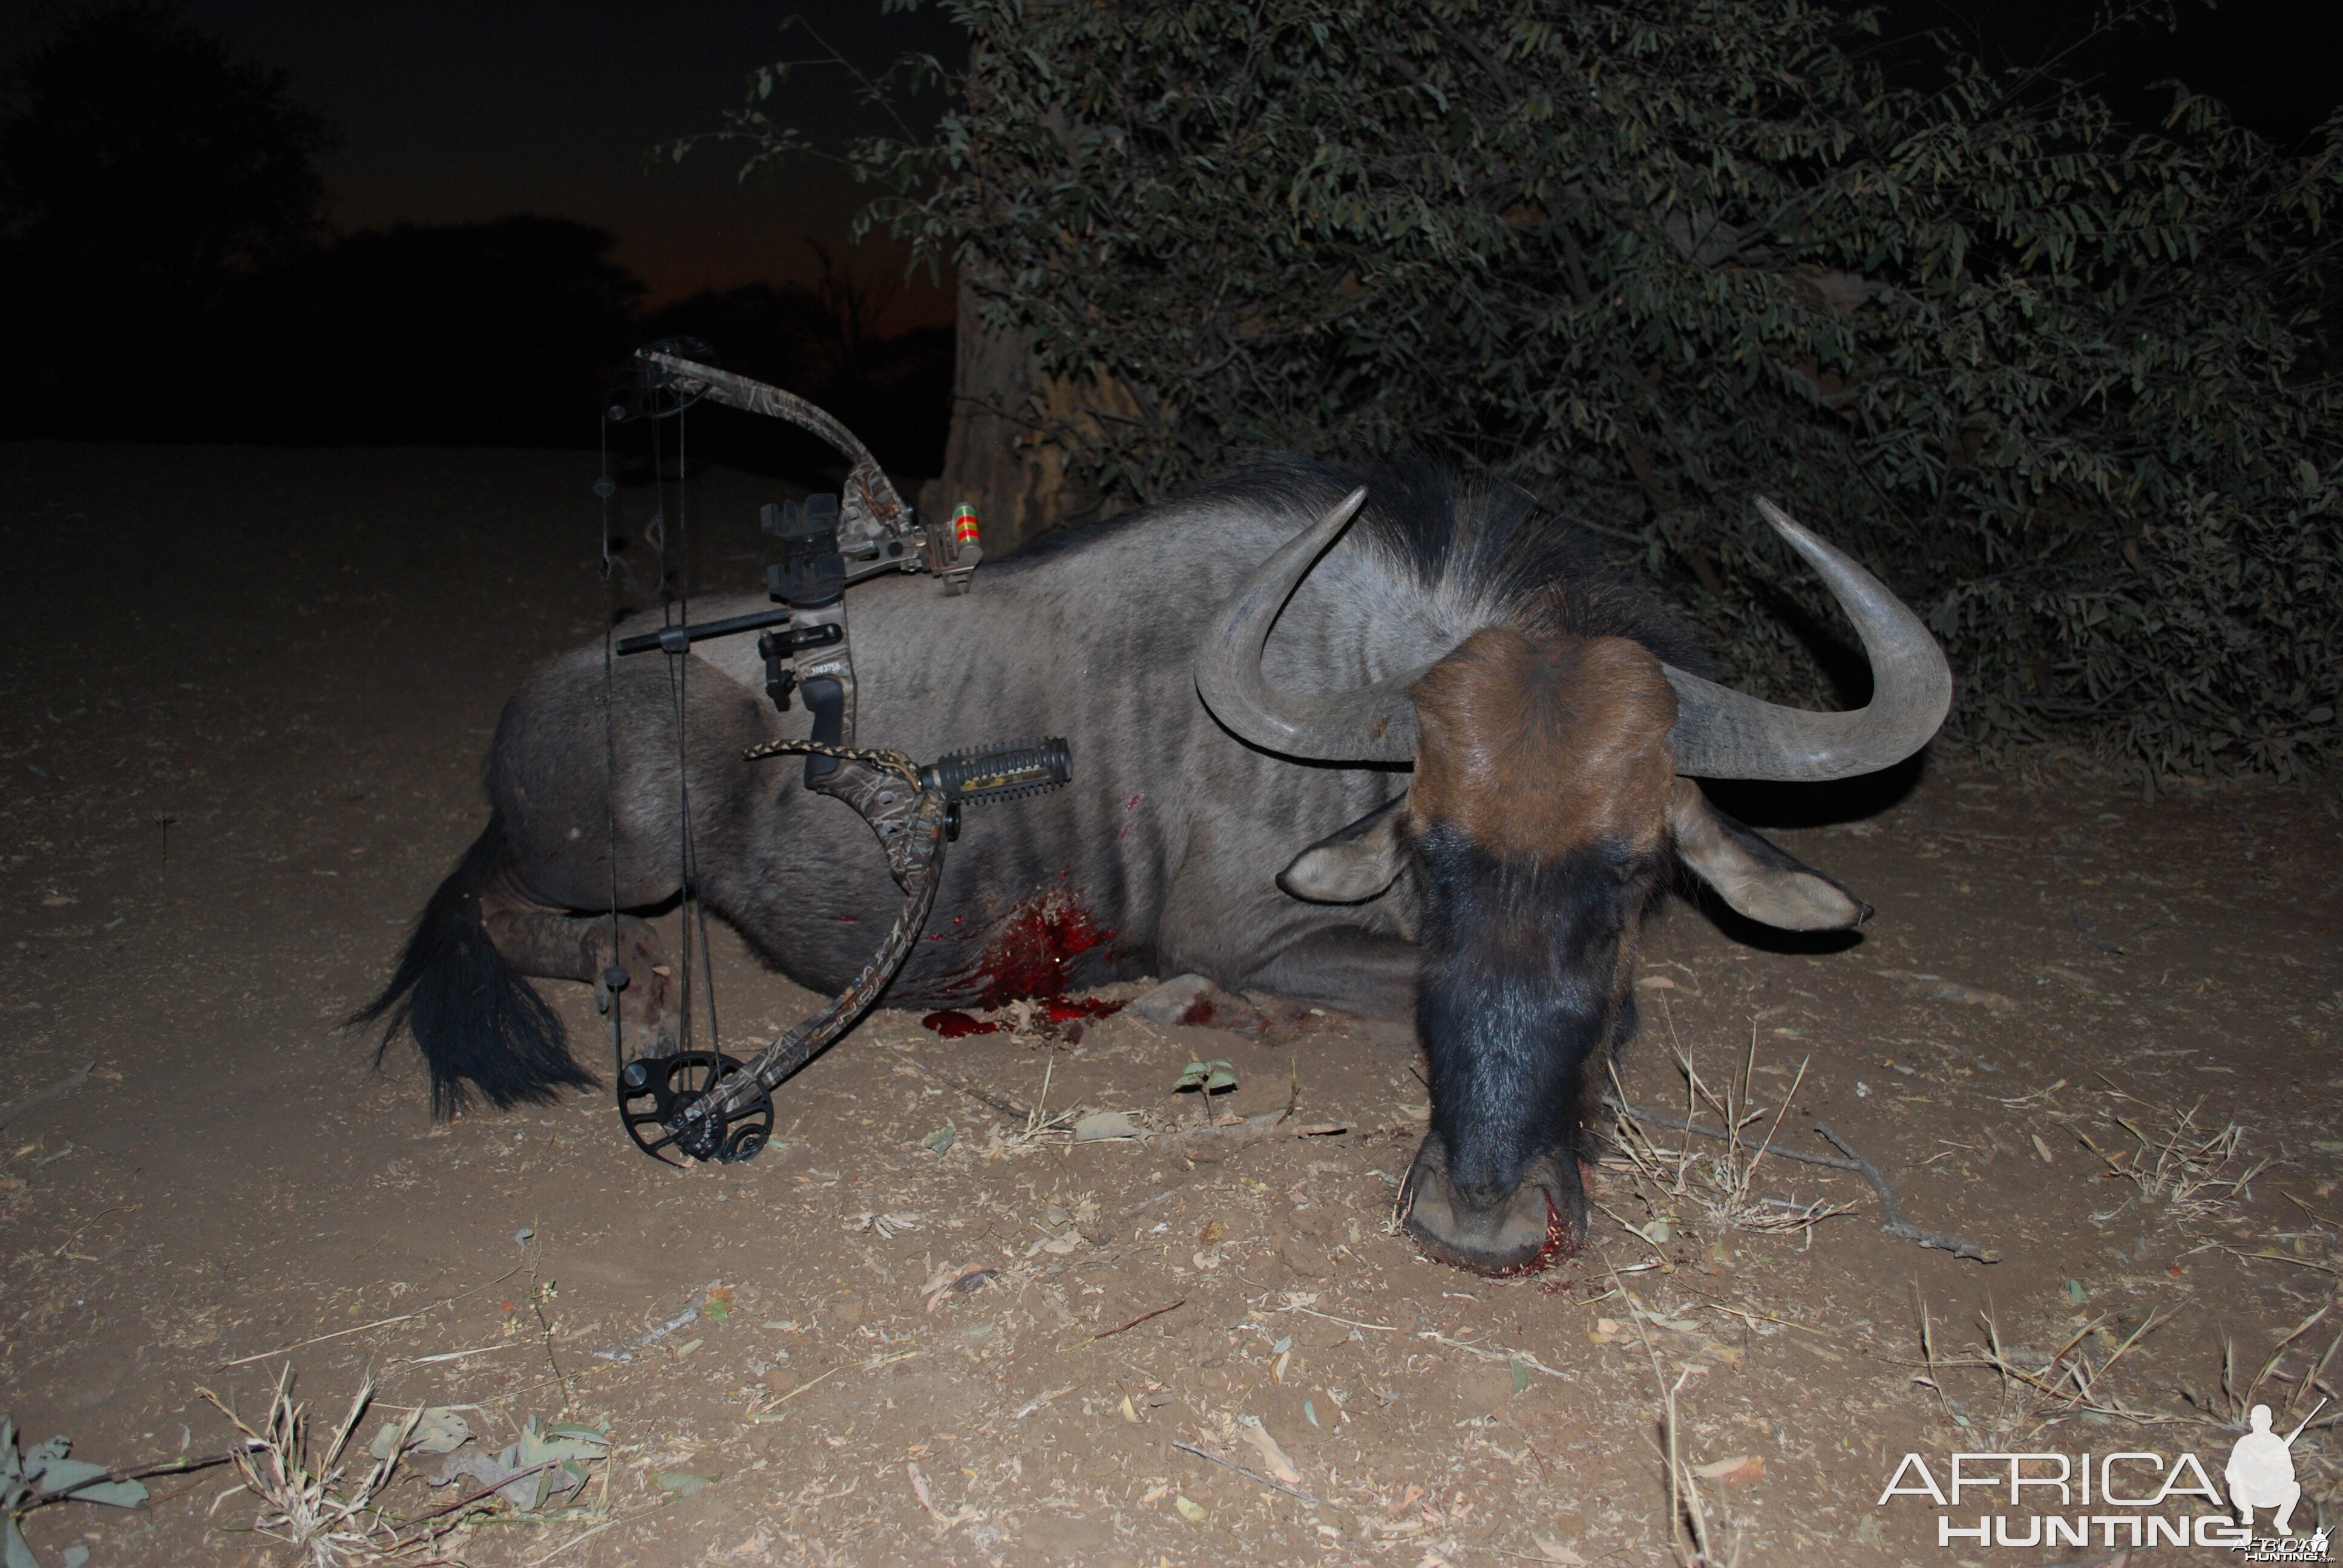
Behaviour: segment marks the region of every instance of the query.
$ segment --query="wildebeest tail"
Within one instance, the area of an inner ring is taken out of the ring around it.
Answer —
[[[506,847],[502,824],[495,816],[427,903],[385,991],[347,1021],[351,1026],[387,1022],[377,1054],[377,1064],[402,1030],[411,1032],[428,1066],[435,1117],[463,1108],[476,1088],[500,1110],[519,1102],[548,1101],[561,1085],[592,1086],[597,1081],[573,1060],[561,1020],[493,945],[483,925],[479,897],[501,863]]]

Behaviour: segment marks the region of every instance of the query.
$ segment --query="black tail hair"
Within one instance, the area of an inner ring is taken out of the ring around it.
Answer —
[[[592,1087],[598,1081],[573,1060],[561,1020],[488,940],[480,914],[479,896],[502,861],[506,846],[501,820],[492,815],[484,830],[426,904],[387,989],[346,1021],[346,1028],[388,1020],[376,1054],[377,1066],[402,1030],[411,1032],[429,1068],[433,1115],[443,1118],[468,1104],[473,1085],[500,1110],[526,1101],[548,1101],[560,1085]]]

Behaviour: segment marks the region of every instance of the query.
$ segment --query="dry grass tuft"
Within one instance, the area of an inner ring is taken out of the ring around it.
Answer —
[[[2078,1128],[2076,1136],[2117,1175],[2133,1183],[2143,1204],[2158,1207],[2174,1221],[2209,1220],[2249,1193],[2247,1185],[2268,1165],[2266,1157],[2239,1171],[2246,1130],[2234,1120],[2215,1130],[2204,1127],[2196,1120],[2204,1101],[2178,1112],[2110,1087],[2109,1094],[2144,1108],[2151,1116],[2136,1117],[2109,1112],[2107,1119],[2133,1139],[2136,1146],[2110,1155]]]
[[[2147,1336],[2177,1315],[2172,1310],[2152,1314],[2122,1341],[2116,1341],[2103,1318],[2092,1318],[2055,1350],[2047,1352],[2006,1343],[1993,1312],[1980,1317],[1987,1339],[1959,1356],[1939,1354],[1932,1318],[1925,1300],[1920,1302],[1921,1367],[1911,1382],[1934,1391],[1948,1414],[1954,1413],[1940,1380],[1944,1370],[1983,1370],[1997,1379],[2000,1400],[1988,1425],[1991,1438],[1996,1442],[2085,1412],[2143,1425],[2168,1424],[2178,1417],[2129,1404],[2107,1389],[2107,1377]],[[2092,1346],[2105,1352],[2094,1359]]]
[[[348,1470],[344,1454],[374,1392],[368,1378],[321,1454],[311,1456],[306,1406],[290,1399],[293,1372],[289,1366],[281,1374],[261,1428],[255,1429],[207,1388],[196,1391],[241,1432],[246,1444],[234,1460],[244,1491],[258,1496],[264,1504],[252,1527],[260,1533],[292,1547],[307,1568],[334,1568],[397,1560],[413,1565],[434,1560],[412,1555],[434,1538],[428,1534],[403,1538],[377,1504],[423,1412],[420,1407],[409,1414],[390,1447],[388,1457],[373,1462],[351,1489],[341,1490]]]
[[[1720,1090],[1701,1075],[1692,1052],[1684,1047],[1668,1015],[1672,1049],[1685,1081],[1684,1121],[1696,1129],[1704,1115],[1719,1121],[1723,1135],[1715,1151],[1694,1148],[1688,1134],[1674,1151],[1660,1149],[1629,1111],[1620,1110],[1614,1141],[1639,1175],[1667,1196],[1691,1204],[1719,1231],[1729,1229],[1774,1235],[1804,1232],[1810,1246],[1813,1226],[1824,1220],[1853,1211],[1849,1206],[1826,1200],[1804,1201],[1756,1196],[1755,1181],[1812,1060],[1804,1060],[1755,1146],[1742,1135],[1767,1117],[1755,1095],[1756,1033],[1753,1023],[1748,1051],[1737,1081],[1729,1077]],[[1611,1070],[1614,1094],[1622,1108],[1629,1103],[1614,1065]]]
[[[2299,1342],[2307,1352],[2316,1347],[2316,1339],[2305,1339],[2334,1310],[2331,1302],[2318,1309],[2274,1343],[2250,1380],[2239,1381],[2233,1340],[2224,1334],[2222,1368],[2217,1393],[2209,1397],[2187,1383],[2180,1386],[2182,1393],[2200,1413],[2198,1419],[2227,1429],[2247,1430],[2248,1412],[2258,1402],[2272,1404],[2274,1423],[2283,1425],[2292,1419],[2311,1393],[2319,1392],[2321,1406],[2338,1392],[2326,1381],[2326,1372],[2343,1346],[2343,1332],[2337,1332],[2322,1353],[2306,1361],[2298,1377],[2280,1376],[2280,1366]],[[2262,1394],[2266,1387],[2271,1389],[2267,1401]]]
[[[1713,1511],[1703,1493],[1696,1470],[1680,1453],[1678,1396],[1691,1372],[1689,1366],[1681,1370],[1672,1384],[1665,1376],[1641,1312],[1630,1313],[1661,1395],[1663,1455],[1667,1473],[1671,1553],[1681,1568],[1738,1568],[1743,1541],[1727,1511],[1720,1504]],[[1624,1299],[1627,1294],[1614,1267],[1609,1269],[1614,1288]]]

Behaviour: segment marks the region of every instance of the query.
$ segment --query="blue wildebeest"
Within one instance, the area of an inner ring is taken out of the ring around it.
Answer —
[[[1223,985],[1414,1021],[1430,1066],[1432,1121],[1408,1181],[1410,1231],[1432,1255],[1486,1272],[1529,1267],[1584,1234],[1578,1148],[1602,1062],[1634,1031],[1633,972],[1637,928],[1680,866],[1746,917],[1792,930],[1852,928],[1868,908],[1710,805],[1692,777],[1822,780],[1888,767],[1926,744],[1950,701],[1945,659],[1916,618],[1863,569],[1783,518],[1775,524],[1831,588],[1867,648],[1875,681],[1869,706],[1845,714],[1786,710],[1707,682],[1698,645],[1660,604],[1601,569],[1585,538],[1510,490],[1416,467],[1356,476],[1289,458],[1092,527],[1060,533],[983,569],[970,595],[946,598],[925,578],[889,578],[852,590],[862,739],[921,757],[1021,736],[1065,735],[1077,764],[1072,789],[970,816],[926,931],[890,993],[897,1003],[953,1003],[1194,970]],[[689,796],[703,899],[783,973],[819,991],[842,988],[900,905],[869,830],[852,811],[803,791],[796,767],[743,762],[742,749],[806,725],[769,709],[748,638],[701,643],[675,673],[652,659],[621,661],[615,675],[616,779],[605,761],[602,649],[564,655],[529,675],[506,707],[487,761],[489,824],[430,902],[375,1016],[412,1028],[444,1108],[475,1087],[500,1106],[588,1080],[524,975],[591,981],[616,958],[637,981],[613,1000],[652,1050],[673,1041],[677,981],[650,927],[632,914],[613,924],[609,813],[615,803],[616,903],[640,911],[679,892],[675,674],[684,676]],[[711,618],[756,608],[747,599],[705,604]]]

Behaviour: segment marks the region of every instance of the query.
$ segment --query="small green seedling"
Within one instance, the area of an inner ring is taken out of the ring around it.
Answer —
[[[1238,1081],[1237,1075],[1232,1064],[1224,1060],[1191,1060],[1175,1085],[1175,1091],[1200,1090],[1208,1095],[1235,1087]]]
[[[1202,1093],[1208,1124],[1211,1118],[1210,1100],[1213,1093],[1232,1089],[1237,1086],[1238,1078],[1232,1063],[1225,1060],[1192,1060],[1175,1084],[1175,1091],[1198,1091]]]

